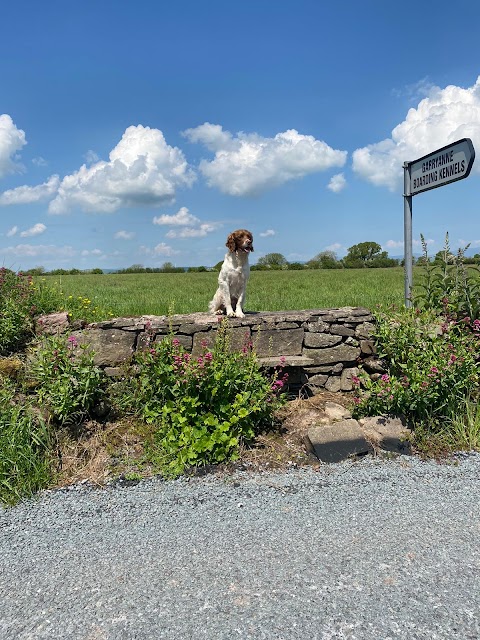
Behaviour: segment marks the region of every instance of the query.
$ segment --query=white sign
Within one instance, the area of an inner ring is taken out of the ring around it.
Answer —
[[[407,163],[410,179],[410,192],[404,195],[412,196],[425,191],[436,188],[467,177],[470,173],[475,157],[475,151],[470,138],[464,138],[412,162]]]

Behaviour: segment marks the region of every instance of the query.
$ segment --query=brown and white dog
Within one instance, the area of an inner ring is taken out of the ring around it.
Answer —
[[[235,316],[241,318],[245,315],[243,309],[245,298],[246,286],[250,271],[248,260],[249,253],[254,251],[253,244],[253,237],[250,231],[244,229],[240,229],[231,233],[227,239],[226,245],[229,250],[226,255],[218,277],[218,288],[213,299],[209,304],[210,312],[220,315],[224,313],[230,317]]]

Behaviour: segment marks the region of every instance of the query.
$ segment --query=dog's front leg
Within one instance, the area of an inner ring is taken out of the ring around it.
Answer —
[[[227,317],[234,317],[235,313],[233,309],[229,284],[225,282],[220,284],[220,287],[222,295],[226,313]]]
[[[245,317],[243,310],[244,305],[245,301],[245,292],[246,286],[245,288],[246,283],[244,282],[241,293],[240,294],[236,303],[235,316],[241,318]]]

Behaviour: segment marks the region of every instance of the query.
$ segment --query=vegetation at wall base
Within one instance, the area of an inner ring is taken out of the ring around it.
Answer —
[[[250,443],[259,431],[271,427],[275,420],[275,413],[286,400],[282,391],[286,382],[286,376],[281,374],[280,369],[270,378],[258,369],[257,359],[251,344],[245,344],[240,352],[231,349],[228,329],[223,324],[218,330],[214,346],[210,349],[205,342],[201,356],[194,357],[184,350],[176,338],[169,336],[138,354],[135,363],[137,374],[119,401],[121,406],[157,428],[147,451],[150,460],[164,475],[177,476],[190,467],[214,464],[237,459],[240,445]]]
[[[355,380],[357,387],[355,415],[402,415],[415,430],[416,443],[421,451],[434,453],[443,450],[480,449],[480,414],[476,408],[479,394],[480,324],[478,301],[480,278],[477,270],[467,269],[463,261],[464,251],[459,251],[455,257],[451,254],[447,235],[442,257],[432,264],[428,259],[426,244],[422,236],[425,260],[423,277],[412,296],[415,306],[410,309],[390,308],[376,311],[376,341],[378,352],[388,372],[373,379],[366,374]]]

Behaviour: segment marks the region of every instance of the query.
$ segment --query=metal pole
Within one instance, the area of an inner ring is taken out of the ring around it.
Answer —
[[[404,170],[404,261],[405,283],[405,306],[408,308],[412,306],[411,295],[413,284],[413,271],[412,262],[413,258],[412,247],[412,197],[410,194],[410,165],[406,161],[403,166]]]

